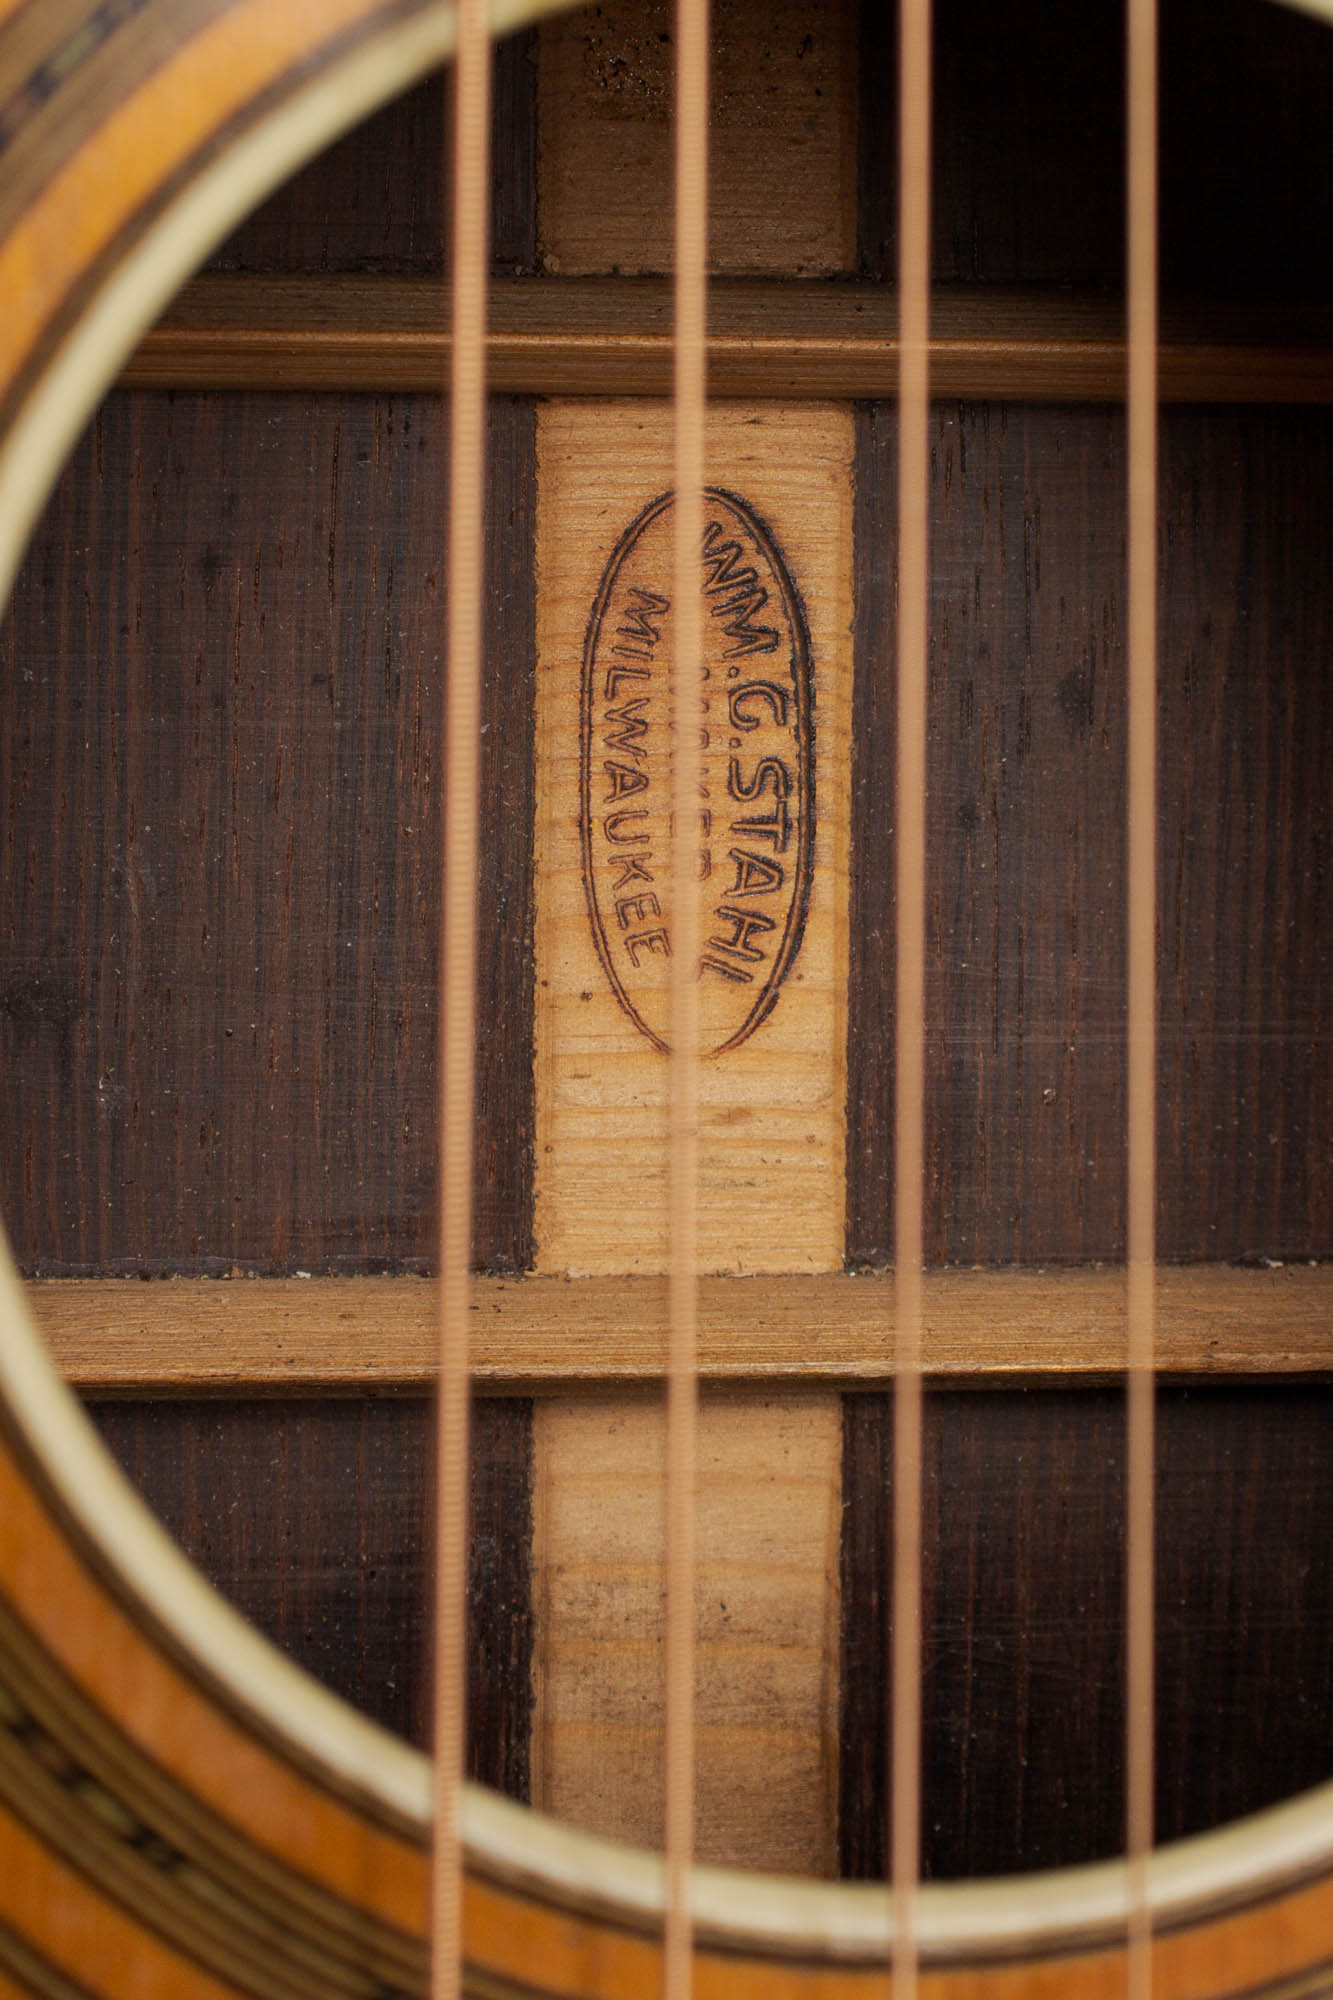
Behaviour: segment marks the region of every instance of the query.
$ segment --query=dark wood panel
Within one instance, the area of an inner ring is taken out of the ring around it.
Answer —
[[[1124,1108],[1124,426],[1115,410],[940,404],[934,418],[930,702],[927,1255],[935,1262],[1105,1259],[1123,1254]],[[1333,590],[1324,529],[1333,477],[1333,423],[1320,411],[1170,411],[1163,413],[1161,532],[1161,996],[1159,1253],[1166,1258],[1323,1257],[1333,1252],[1333,874],[1330,870]],[[894,411],[877,405],[860,418],[852,999],[849,1033],[849,1259],[882,1262],[891,1247]]]
[[[927,1875],[943,1878],[1073,1863],[1118,1851],[1123,1811],[1123,1397],[1111,1391],[1014,1395],[936,1393],[927,1398],[924,1521],[924,1856]],[[1157,1643],[1158,1837],[1165,1840],[1225,1822],[1327,1778],[1333,1765],[1333,1589],[1325,1554],[1333,1481],[1329,1393],[1170,1391],[1159,1398]],[[855,1396],[845,1400],[841,1867],[848,1876],[875,1878],[884,1870],[891,1414],[889,1397]]]
[[[510,36],[496,46],[493,91],[491,253],[494,272],[515,275],[531,274],[537,270],[537,30],[531,29]]]
[[[533,1414],[531,1402],[515,1398],[474,1400],[472,1408],[471,1522],[467,1672],[468,1704],[467,1751],[469,1776],[516,1799],[531,1799],[534,1613],[532,1590]]]
[[[208,260],[209,270],[258,272],[355,270],[427,275],[443,270],[443,77],[435,74],[370,117],[296,173],[237,227]]]
[[[120,1464],[206,1577],[289,1656],[374,1719],[426,1748],[431,1737],[430,1635],[433,1587],[433,1414],[419,1401],[93,1405],[92,1417]],[[522,1399],[489,1399],[473,1403],[468,1657],[470,1774],[520,1800],[529,1797],[532,1636],[531,1574],[532,1409]]]
[[[897,526],[896,414],[885,404],[859,404],[855,409],[854,494],[854,632],[849,909],[849,994],[847,1048],[847,1262],[883,1264],[892,1260],[894,1127],[893,1052],[896,1015],[896,895],[893,836],[896,777],[896,588],[886,585],[885,572],[896,565]]]
[[[980,0],[942,0],[935,27],[936,113],[932,230],[934,273],[941,280],[1118,286],[1123,265],[1123,14],[1113,0],[1097,0],[1076,9],[1040,4],[995,10]]]
[[[531,401],[492,401],[487,486],[485,638],[480,774],[480,872],[477,907],[477,1117],[474,1127],[474,1254],[479,1265],[495,1271],[524,1271],[532,1265],[535,1090],[533,1063],[533,846],[535,813],[536,531],[536,411]],[[432,1159],[437,1155],[433,1120],[429,1135]]]
[[[1097,0],[1077,8],[1035,4],[997,10],[978,0],[939,0],[935,10],[933,266],[938,281],[1123,287],[1124,25],[1119,0]],[[1333,78],[1333,36],[1325,25],[1265,0],[1175,0],[1161,10],[1161,273],[1167,292],[1325,296],[1333,270],[1333,177],[1328,170],[1326,123]],[[896,217],[894,10],[868,0],[864,6],[860,231],[861,266],[868,276],[893,276]]]
[[[6,809],[0,840],[0,1047],[14,1085],[0,1170],[0,1206],[24,1266],[50,1272],[423,1269],[434,1260],[444,449],[442,407],[428,398],[112,396],[60,484],[30,553],[0,643],[0,765]],[[480,1263],[512,1271],[530,1261],[533,409],[503,402],[492,411],[488,554],[488,670],[483,761],[477,1251]]]
[[[892,1406],[890,1397],[875,1391],[843,1396],[842,1518],[840,1541],[840,1603],[841,1633],[838,1736],[839,1875],[852,1879],[885,1879],[889,1850],[889,1721],[892,1696],[889,1678],[893,1472],[891,1446]]]
[[[1114,1254],[1123,1232],[1124,787],[1122,421],[1118,411],[1083,411],[1063,420],[1035,410],[981,405],[939,409],[934,448],[936,507],[932,554],[929,1054],[927,1156],[932,1195],[926,1242],[931,1261],[1078,1259]]]
[[[1121,428],[1118,412],[1084,409],[1065,413],[1002,405],[948,405],[934,411],[928,826],[927,1258],[938,1263],[1113,1255],[1122,1231],[1123,1129],[1123,786]],[[877,405],[863,417],[857,475],[863,542],[858,552],[856,770],[853,834],[857,941],[850,1018],[849,1258],[881,1262],[892,1244],[892,759],[895,411]]]
[[[1162,1006],[1160,1232],[1170,1257],[1328,1257],[1333,1251],[1333,605],[1328,523],[1333,502],[1333,421],[1322,411],[1176,411],[1164,427],[1162,452],[1160,781],[1162,800],[1159,878]]]
[[[1333,1519],[1333,1395],[1283,1388],[1253,1398],[1242,1391],[1183,1391],[1164,1397],[1157,1458],[1159,1675],[1158,1816],[1163,1835],[1188,1834],[1268,1805],[1333,1774],[1333,1568],[1328,1559],[1329,1522]]]
[[[1123,15],[1109,0],[1074,9],[1043,5],[994,10],[979,0],[936,0],[934,34],[932,264],[937,281],[1118,286],[1123,264]],[[897,207],[895,9],[863,0],[861,161],[859,218],[861,266],[867,276],[894,277]]]
[[[1089,1391],[1081,1395],[1010,1396],[933,1394],[927,1399],[923,1525],[923,1865],[926,1876],[945,1878],[1058,1865],[1116,1851],[1120,1826],[1122,1503],[1118,1398]],[[891,1399],[874,1394],[845,1399],[844,1476],[841,1866],[845,1875],[871,1879],[884,1874],[888,1610],[891,1581]]]
[[[404,276],[443,273],[444,257],[446,167],[444,157],[446,79],[436,73],[372,116],[296,174],[236,229],[209,259],[209,270],[245,272],[375,272]],[[495,51],[491,221],[493,266],[499,272],[515,274],[535,269],[535,32],[528,30],[499,42]]]
[[[429,1459],[432,1419],[425,1403],[370,1402],[352,1403],[94,1405],[91,1412],[103,1437],[144,1498],[209,1581],[286,1653],[336,1692],[418,1744],[426,1743],[430,1713],[429,1654],[433,1512]]]
[[[1179,292],[1327,297],[1333,278],[1333,177],[1329,165],[1328,114],[1333,95],[1333,33],[1326,22],[1267,0],[1173,0],[1161,9],[1161,265],[1165,286]]]

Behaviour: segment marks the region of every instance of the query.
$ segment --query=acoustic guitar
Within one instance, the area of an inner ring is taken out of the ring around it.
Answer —
[[[206,272],[158,316],[242,217],[314,155],[454,54],[452,9],[382,0],[0,5],[0,595],[11,588],[69,453],[5,640],[5,945],[0,1015],[13,1049],[0,1344],[0,1996],[424,1994],[430,1982],[431,1763],[280,1654],[206,1583],[130,1488],[59,1374],[97,1401],[97,1423],[130,1458],[148,1431],[132,1403],[423,1394],[434,1379],[434,1017],[418,969],[434,957],[443,543],[421,533],[435,420],[419,414],[447,377],[445,311],[429,254],[346,276]],[[1020,1773],[1071,1769],[1059,1740],[1075,1703],[1119,1776],[1124,1533],[1123,338],[1118,158],[1013,208],[1002,125],[944,151],[934,314],[923,1367],[927,1380],[925,1881],[912,1899],[919,1990],[940,2000],[1123,1992],[1145,1918],[1154,1995],[1333,1991],[1333,1788],[1164,1843],[1139,1875],[1123,1858],[996,1872],[1120,1845],[1120,1790],[1086,1769],[1054,1835]],[[884,1991],[896,1960],[887,1868],[898,302],[892,287],[891,25],[849,6],[738,4],[718,14],[708,420],[698,565],[704,667],[697,832],[700,1359],[697,1866],[689,1890],[692,1980],[700,1996]],[[658,1992],[671,1905],[662,1800],[661,1384],[679,811],[668,793],[674,524],[669,216],[670,23],[654,6],[492,8],[501,56],[490,331],[489,656],[479,767],[481,833],[470,1770],[462,1792],[462,1989],[477,1995],[613,1996]],[[1171,1589],[1195,1607],[1225,1585],[1188,1540],[1211,1498],[1198,1385],[1221,1388],[1221,1467],[1292,1625],[1318,1615],[1322,1404],[1308,1385],[1328,1378],[1327,560],[1318,543],[1332,385],[1326,317],[1282,281],[1283,235],[1251,252],[1277,280],[1262,311],[1245,297],[1166,313],[1157,369],[1164,402],[1159,835],[1159,1618]],[[1022,1653],[1008,1849],[944,1768],[961,1748],[969,1784],[985,1785],[970,1704],[987,1667],[985,1611],[1019,1599],[1060,1645]],[[91,468],[119,449],[167,583],[94,578],[81,611],[41,565],[103,504]],[[1164,258],[1184,290],[1229,232],[1164,192]],[[941,88],[1003,98],[963,8],[938,23]],[[1252,1455],[1238,1398],[1284,1411],[1305,1513]],[[308,392],[344,397],[332,442],[308,446],[332,498],[292,501]],[[1014,29],[1095,77],[1111,44],[1096,20]],[[1288,123],[1328,74],[1314,21],[1282,42]],[[192,532],[273,502],[252,571]],[[1046,91],[1020,115],[1077,141],[1089,104]],[[286,391],[229,434],[200,390]],[[412,1412],[400,1400],[381,1464],[358,1475],[359,1536]],[[170,713],[196,778],[163,781],[151,717]],[[32,664],[107,641],[95,691]],[[142,434],[97,401],[117,379],[157,398]],[[194,1435],[220,1480],[217,1437],[253,1451],[260,1419]],[[1211,76],[1209,50],[1168,21],[1164,51]],[[1198,1760],[1184,1726],[1158,1746],[1159,1778]],[[431,230],[428,195],[404,193],[395,228]],[[199,1034],[200,1089],[162,1051]],[[312,899],[335,912],[321,957],[306,942]],[[213,1122],[213,1092],[243,1074],[251,1095]],[[313,547],[333,624],[306,612]],[[1276,1693],[1265,1730],[1275,1772],[1287,1755]],[[91,1196],[54,1191],[81,1150]],[[381,1716],[425,1734],[387,1681]],[[120,652],[158,586],[161,624]],[[299,665],[270,701],[265,651]],[[1210,775],[1234,786],[1228,812],[1199,795]]]

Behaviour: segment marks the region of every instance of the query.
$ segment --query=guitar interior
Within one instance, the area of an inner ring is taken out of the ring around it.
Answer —
[[[437,79],[389,106],[313,162],[222,245],[104,402],[54,493],[0,634],[0,1035],[11,1093],[0,1212],[70,1378],[113,1451],[204,1571],[284,1649],[387,1726],[424,1745],[427,1734],[446,422],[377,330],[429,319],[443,264],[443,94]],[[1125,1244],[1125,419],[1121,362],[1123,77],[1120,9],[937,5],[929,752],[924,1873],[945,1879],[1080,1862],[1123,1846]],[[712,164],[714,312],[708,523],[701,569],[711,675],[700,889],[708,992],[700,1233],[706,1267],[698,1610],[700,1856],[765,1869],[872,1878],[884,1871],[892,1365],[895,23],[873,0],[717,0]],[[548,20],[497,51],[492,247],[501,333],[535,324],[545,344],[498,350],[489,419],[469,1759],[474,1776],[575,1823],[652,1844],[661,1836],[670,20],[664,0],[616,0]],[[1163,11],[1158,1249],[1163,1271],[1157,1491],[1157,1815],[1162,1840],[1239,1816],[1333,1774],[1333,34],[1261,0],[1172,0]],[[243,366],[188,349],[181,327],[301,324],[337,335],[303,369],[272,342]]]

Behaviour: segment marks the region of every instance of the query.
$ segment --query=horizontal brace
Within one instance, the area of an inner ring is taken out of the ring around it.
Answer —
[[[432,392],[446,383],[450,352],[444,287],[436,281],[354,277],[302,278],[213,275],[189,283],[132,356],[120,380],[130,387]],[[866,399],[897,393],[897,295],[888,286],[851,282],[717,280],[709,293],[708,387],[713,397]],[[491,285],[488,382],[495,392],[604,397],[670,396],[672,388],[672,302],[665,279],[499,279]],[[931,376],[934,395],[1053,402],[1122,400],[1125,390],[1123,309],[1117,302],[1052,293],[950,288],[932,302]],[[1163,401],[1320,403],[1333,400],[1333,315],[1167,304],[1163,311],[1158,390]]]
[[[436,1286],[423,1278],[47,1280],[29,1284],[28,1297],[65,1379],[88,1395],[249,1395],[425,1392],[435,1378]],[[1077,1268],[940,1271],[926,1275],[923,1364],[929,1377],[950,1385],[1111,1381],[1125,1364],[1124,1270]],[[484,1278],[476,1280],[470,1337],[472,1377],[482,1392],[538,1392],[576,1385],[660,1380],[665,1354],[665,1284],[657,1278]],[[700,1374],[707,1381],[868,1386],[886,1382],[893,1371],[893,1285],[888,1275],[709,1277],[700,1281]],[[1159,1271],[1157,1357],[1161,1379],[1195,1382],[1333,1378],[1333,1266],[1294,1266],[1260,1270],[1200,1265]]]

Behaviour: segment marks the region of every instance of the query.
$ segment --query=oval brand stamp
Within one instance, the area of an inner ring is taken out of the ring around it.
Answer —
[[[776,541],[754,510],[734,493],[708,488],[698,566],[704,636],[700,680],[701,791],[696,829],[700,936],[700,1051],[716,1055],[742,1044],[772,1011],[801,943],[811,886],[814,822],[812,655],[803,607]],[[620,1006],[656,1047],[666,1049],[671,977],[671,699],[676,663],[672,609],[674,498],[669,492],[654,500],[625,531],[607,564],[587,626],[582,677],[580,810],[583,883],[596,947]]]

